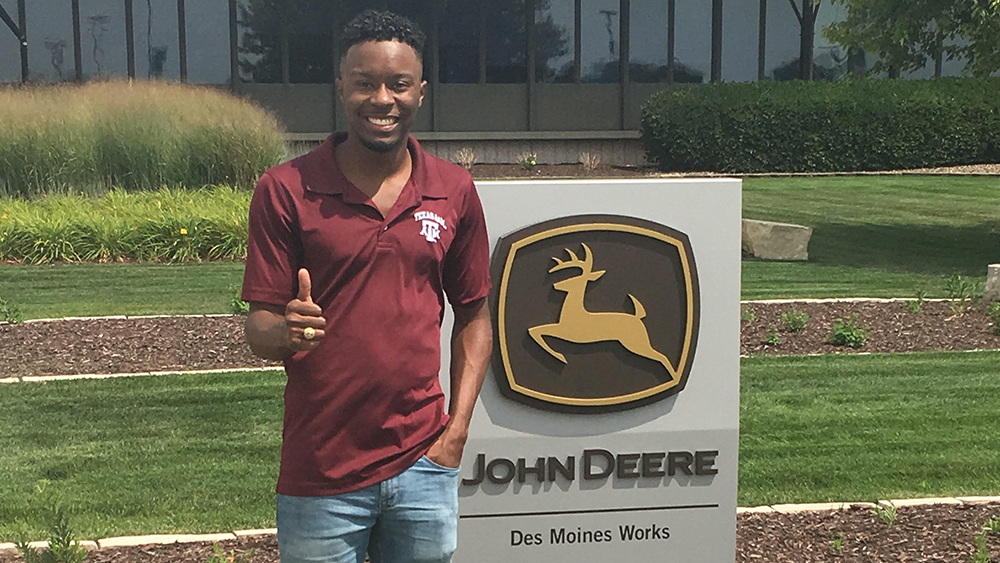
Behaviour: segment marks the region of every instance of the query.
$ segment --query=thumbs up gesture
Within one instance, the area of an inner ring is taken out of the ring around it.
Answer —
[[[311,278],[307,269],[303,268],[298,271],[298,295],[286,305],[285,320],[289,348],[297,352],[316,348],[324,336],[326,321],[322,314],[322,308],[313,301],[311,293]]]

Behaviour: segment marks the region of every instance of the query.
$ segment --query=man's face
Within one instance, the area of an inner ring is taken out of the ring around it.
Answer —
[[[363,146],[373,151],[383,153],[392,151],[406,141],[409,129],[425,94],[426,82],[421,81],[422,65],[414,49],[408,44],[396,41],[370,41],[351,46],[341,61],[341,78],[337,80],[337,90],[345,109],[349,124],[350,134],[357,137]]]

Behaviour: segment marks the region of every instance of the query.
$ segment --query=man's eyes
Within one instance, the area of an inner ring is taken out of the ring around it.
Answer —
[[[406,82],[398,82],[387,85],[388,89],[397,92],[404,92],[410,88],[410,84]],[[378,88],[375,83],[368,81],[357,81],[356,85],[359,89],[368,90],[372,90]]]

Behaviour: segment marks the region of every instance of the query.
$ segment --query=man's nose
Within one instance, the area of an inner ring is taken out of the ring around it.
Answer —
[[[392,94],[386,86],[382,83],[373,93],[371,99],[371,103],[378,105],[391,105],[394,101]]]

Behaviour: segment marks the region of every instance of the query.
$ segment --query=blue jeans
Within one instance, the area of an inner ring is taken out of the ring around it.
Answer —
[[[277,495],[277,519],[279,550],[282,563],[364,563],[366,551],[372,563],[450,562],[457,545],[458,483],[459,470],[443,467],[423,457],[399,475],[357,491],[332,496],[306,497]]]

